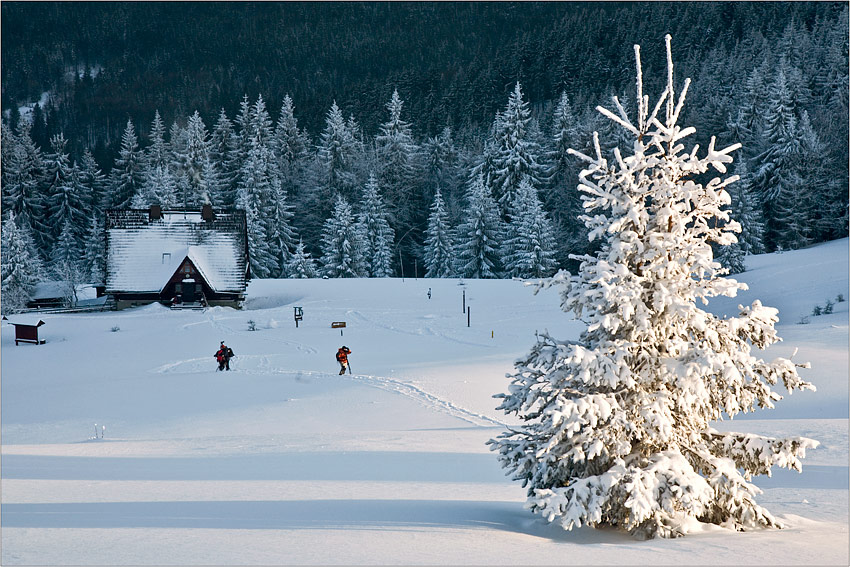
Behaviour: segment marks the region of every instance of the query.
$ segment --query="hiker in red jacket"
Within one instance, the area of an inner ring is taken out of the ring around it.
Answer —
[[[348,361],[348,355],[352,351],[345,346],[343,346],[336,352],[336,359],[340,364],[341,368],[339,374],[339,375],[343,375],[348,368],[350,374],[351,373]]]

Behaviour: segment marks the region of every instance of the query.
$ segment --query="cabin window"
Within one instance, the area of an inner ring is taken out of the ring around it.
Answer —
[[[175,293],[178,294],[182,293],[182,284],[180,283],[176,283],[175,286]]]
[[[162,264],[165,264],[170,263],[171,258],[171,254],[169,253],[162,253]]]

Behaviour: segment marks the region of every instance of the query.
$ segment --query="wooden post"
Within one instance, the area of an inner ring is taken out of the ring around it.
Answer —
[[[466,313],[467,309],[466,307],[465,292],[465,288],[463,291],[463,313]]]
[[[468,322],[467,320],[468,325],[466,326],[470,327],[470,319],[471,307],[468,307],[467,310],[467,316]]]

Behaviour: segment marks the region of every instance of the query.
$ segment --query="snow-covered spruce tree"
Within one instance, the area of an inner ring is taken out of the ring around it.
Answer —
[[[17,135],[11,140],[3,140],[3,146],[9,146],[12,151],[4,150],[4,159],[9,159],[3,165],[2,206],[4,216],[13,211],[18,219],[18,224],[25,223],[37,231],[33,236],[39,243],[47,238],[48,229],[43,223],[45,203],[45,195],[40,183],[45,168],[44,157],[40,149],[32,140],[30,134],[31,124],[23,119],[18,126]]]
[[[338,195],[332,217],[326,220],[322,235],[322,249],[323,255],[320,261],[322,274],[329,277],[346,278],[363,277],[366,273],[365,262],[362,254],[363,246],[363,239],[360,228],[356,222],[350,205],[343,196]]]
[[[453,258],[452,249],[452,232],[440,189],[438,187],[432,204],[425,235],[424,256],[426,271],[425,277],[440,278],[448,278],[453,274],[452,265]]]
[[[84,256],[83,261],[83,271],[86,276],[88,281],[94,284],[99,285],[105,283],[106,245],[105,227],[99,220],[99,213],[95,212],[90,218],[88,231],[86,239]]]
[[[217,165],[218,171],[217,185],[212,188],[212,198],[214,206],[222,208],[230,208],[235,204],[236,194],[236,182],[239,170],[239,138],[234,131],[233,126],[224,109],[222,108],[211,133],[210,144],[210,160]]]
[[[203,204],[211,204],[211,188],[218,186],[217,169],[209,161],[210,139],[205,125],[199,113],[195,111],[193,115],[189,117],[186,130],[187,136],[185,167],[184,171],[188,188],[188,200],[191,206],[198,207]]]
[[[134,196],[139,192],[144,180],[144,156],[138,145],[138,141],[132,121],[128,120],[122,138],[119,156],[115,161],[111,174],[108,193],[106,197],[105,208],[123,209],[129,207]]]
[[[392,259],[394,232],[389,223],[387,209],[379,192],[378,181],[374,175],[370,175],[364,190],[359,218],[364,242],[364,248],[363,253],[367,268],[370,277],[389,277],[393,276]]]
[[[457,239],[455,245],[455,272],[459,277],[470,278],[497,278],[501,268],[502,260],[500,248],[505,230],[497,205],[484,181],[484,176],[480,175],[471,182],[468,193],[465,218],[457,228]]]
[[[616,150],[613,164],[604,159],[596,136],[596,157],[579,156],[590,165],[580,174],[591,237],[605,239],[596,257],[584,256],[578,275],[561,272],[538,287],[561,286],[562,306],[589,324],[577,341],[558,340],[544,333],[527,356],[517,361],[509,394],[500,394],[502,411],[518,415],[525,423],[489,442],[504,467],[527,487],[529,509],[566,528],[611,524],[640,538],[683,535],[694,520],[739,529],[780,524],[754,501],[759,489],[750,482],[752,475],[768,474],[774,464],[801,471],[800,457],[818,442],[801,437],[779,438],[716,431],[710,423],[761,407],[770,409],[781,396],[772,388],[780,380],[788,391],[815,388],[798,376],[796,364],[782,357],[766,363],[751,352],[776,342],[777,310],[754,302],[736,317],[721,319],[697,307],[696,302],[715,296],[734,296],[744,285],[723,277],[719,264],[713,260],[710,242],[733,243],[735,224],[720,207],[730,201],[724,187],[736,178],[713,179],[704,186],[691,179],[713,167],[723,174],[737,145],[717,151],[712,137],[705,158],[685,150],[680,141],[695,130],[676,125],[689,83],[675,101],[669,35],[667,87],[652,113],[643,94],[639,50],[637,46],[637,122],[599,107],[599,111],[629,131],[635,141],[627,157]],[[716,217],[728,221],[722,228],[712,221]]]
[[[34,289],[42,270],[41,262],[33,239],[26,224],[21,227],[17,226],[14,212],[10,212],[2,224],[2,247],[0,247],[0,279],[2,279],[2,299],[0,303],[3,315],[9,314],[22,310],[31,298],[31,294]]]
[[[421,202],[421,193],[418,189],[420,165],[419,160],[419,148],[414,141],[411,130],[411,125],[401,119],[403,102],[395,89],[390,100],[386,105],[389,115],[388,121],[380,125],[380,132],[375,139],[380,170],[378,176],[380,184],[386,196],[393,225],[399,233],[403,233],[417,226],[416,212],[424,207]]]
[[[538,143],[535,142],[530,132],[531,115],[527,102],[523,100],[520,83],[517,82],[504,111],[497,116],[499,123],[496,129],[497,152],[493,162],[494,171],[492,185],[495,197],[503,214],[510,218],[512,213],[511,207],[523,177],[530,177],[534,186],[538,185],[545,174],[545,167],[538,162],[543,153]]]
[[[553,226],[538,197],[537,191],[526,176],[520,183],[512,208],[512,222],[508,225],[507,252],[504,268],[514,277],[527,278],[536,278],[547,277],[553,274],[556,268],[555,255],[556,246]]]
[[[289,278],[315,278],[318,274],[314,260],[311,258],[310,253],[306,251],[303,241],[299,241],[294,251],[286,268],[286,272]]]

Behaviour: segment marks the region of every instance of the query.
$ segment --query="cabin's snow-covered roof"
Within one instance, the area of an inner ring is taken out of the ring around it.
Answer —
[[[107,216],[107,292],[158,293],[163,289],[185,258],[189,258],[213,290],[217,292],[244,292],[246,285],[247,261],[244,215],[243,211],[217,212],[214,221],[203,221],[200,212],[164,211],[160,219],[150,220],[148,210],[108,211]]]

